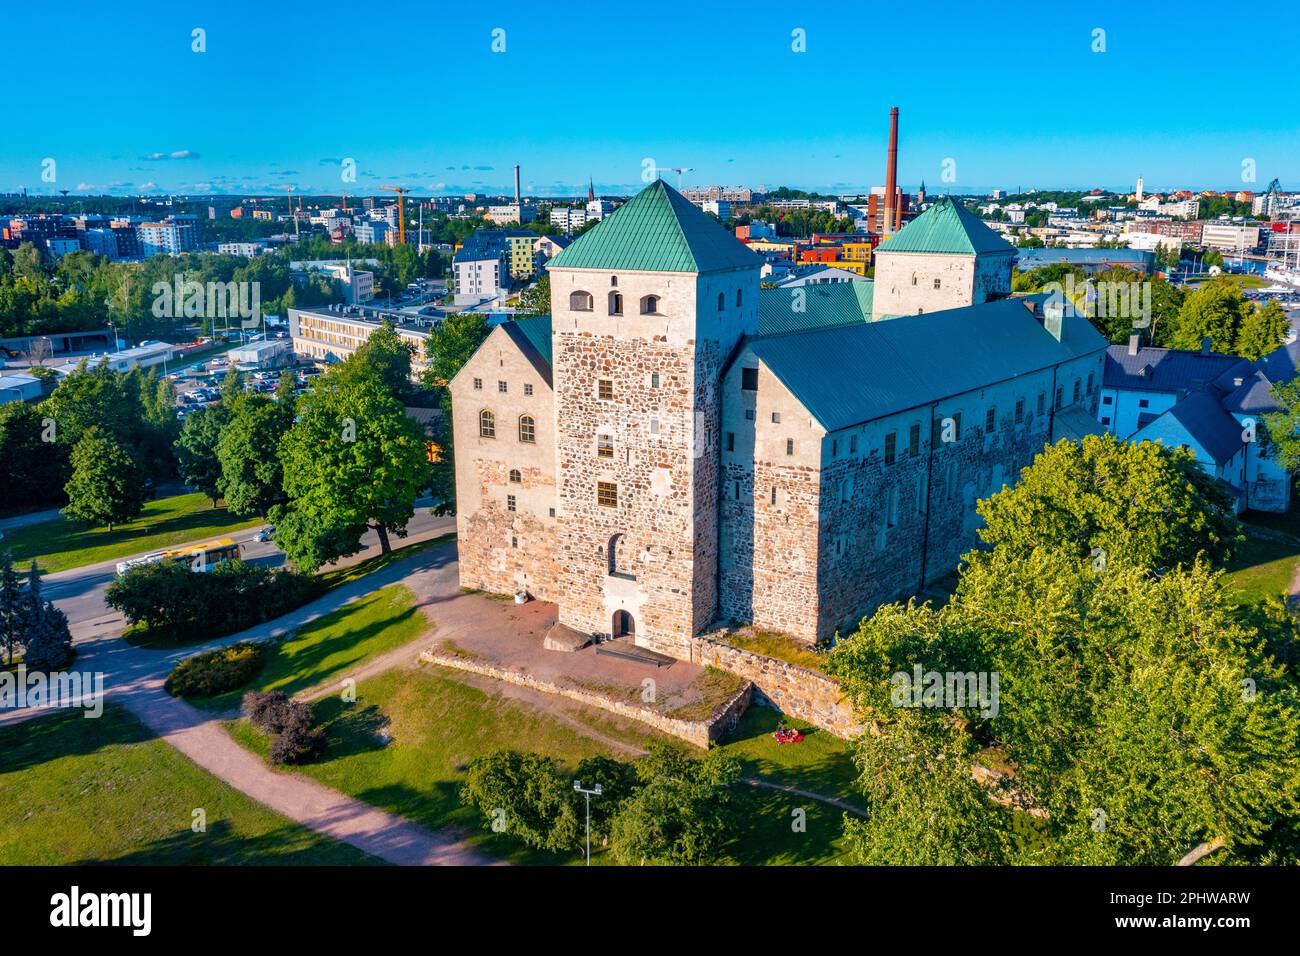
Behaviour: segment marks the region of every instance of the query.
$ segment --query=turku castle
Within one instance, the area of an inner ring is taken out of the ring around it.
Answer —
[[[461,585],[530,596],[558,604],[560,623],[588,635],[631,635],[638,644],[680,657],[694,635],[723,623],[751,623],[811,643],[826,640],[887,601],[905,597],[955,570],[960,555],[976,543],[976,500],[996,491],[1052,439],[1098,429],[1095,416],[1107,344],[1085,318],[1045,305],[1043,296],[1010,297],[1013,249],[959,205],[943,199],[878,246],[874,281],[760,290],[759,258],[671,187],[657,180],[550,261],[551,315],[498,325],[452,382]]]

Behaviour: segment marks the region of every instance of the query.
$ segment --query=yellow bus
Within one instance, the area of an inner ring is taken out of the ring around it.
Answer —
[[[117,574],[124,574],[133,567],[148,564],[167,562],[187,564],[191,571],[207,572],[225,561],[239,559],[241,546],[230,537],[207,542],[153,553],[118,563]]]

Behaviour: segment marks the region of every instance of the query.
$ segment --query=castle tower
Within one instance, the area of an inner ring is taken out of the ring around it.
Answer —
[[[872,309],[872,320],[893,316],[918,314],[975,305],[1011,295],[1011,271],[1016,249],[953,199],[945,196],[877,247]]]
[[[638,644],[667,650],[712,622],[717,607],[720,381],[722,366],[742,336],[757,330],[760,259],[666,183],[657,180],[550,261],[556,462],[557,525],[556,568],[561,622],[585,633],[634,637]]]

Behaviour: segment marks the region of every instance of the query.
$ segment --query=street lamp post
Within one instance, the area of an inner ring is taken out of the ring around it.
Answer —
[[[585,795],[586,811],[586,865],[590,866],[590,798],[593,794],[599,796],[602,792],[600,784],[596,784],[593,789],[589,790],[583,789],[580,781],[575,780],[574,785],[575,791]]]

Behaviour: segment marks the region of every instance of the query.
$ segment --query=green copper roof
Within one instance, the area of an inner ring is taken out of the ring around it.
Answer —
[[[877,247],[877,252],[970,254],[1013,251],[1013,247],[975,216],[949,198],[944,197]]]
[[[520,318],[503,323],[501,328],[521,349],[534,365],[547,382],[551,383],[552,349],[552,321],[550,315]]]
[[[710,217],[661,180],[656,180],[549,261],[548,268],[569,268],[697,273],[759,267],[761,259]]]
[[[760,289],[758,335],[768,335],[870,322],[874,284],[868,280]]]

